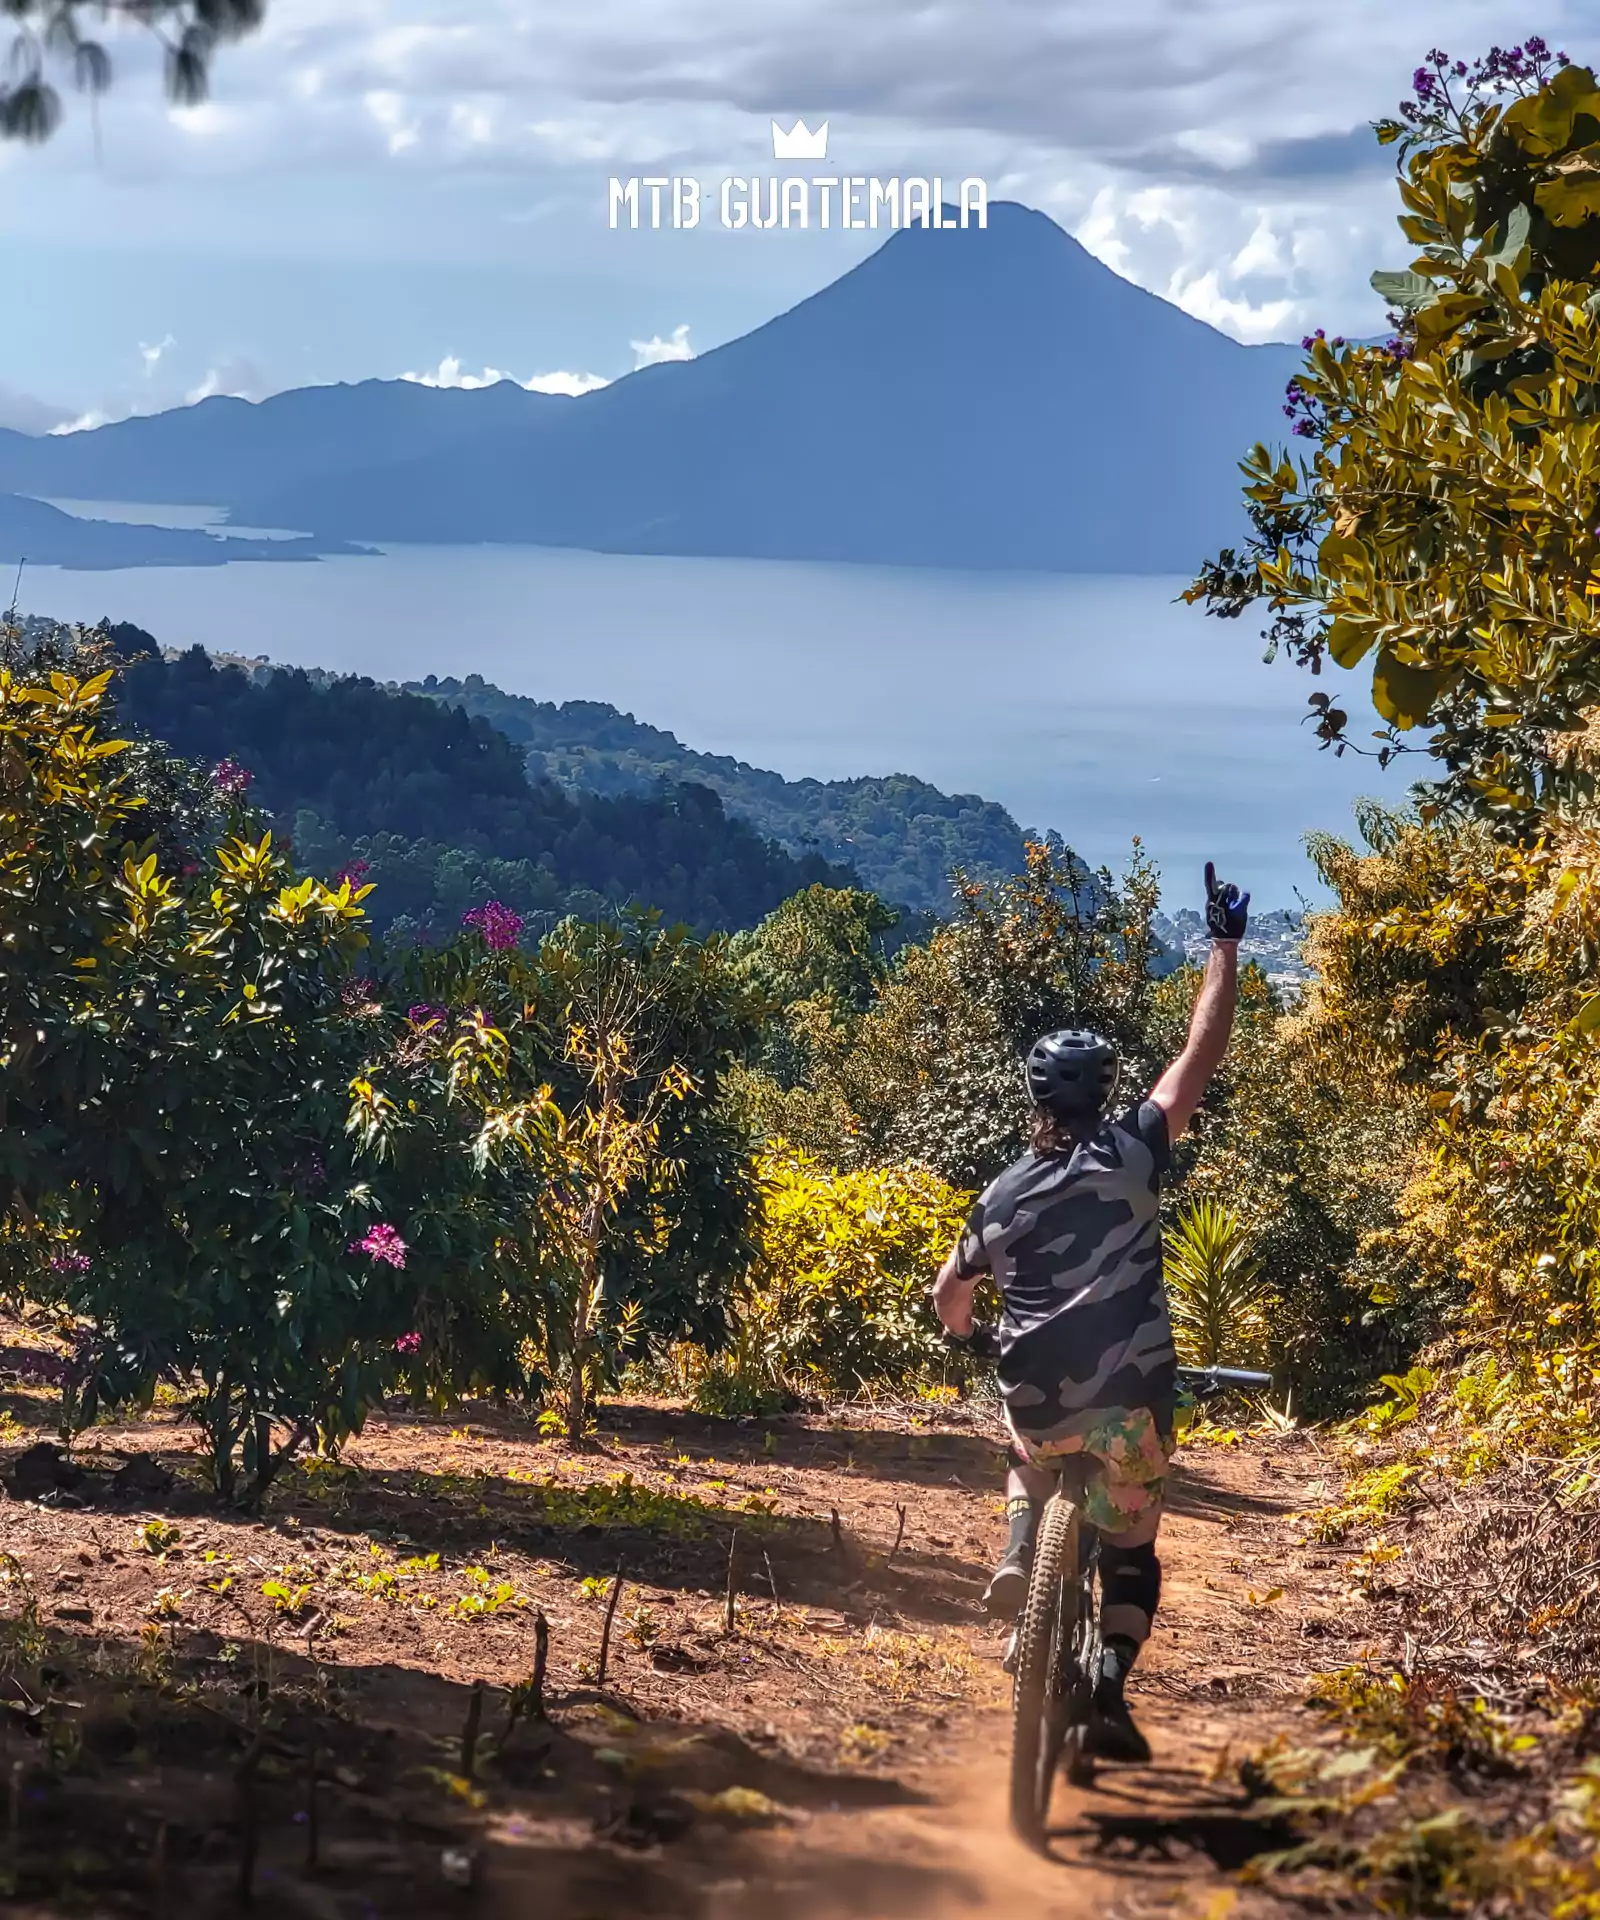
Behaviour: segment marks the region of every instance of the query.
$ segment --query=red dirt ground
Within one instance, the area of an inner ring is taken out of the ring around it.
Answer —
[[[542,1440],[527,1417],[476,1405],[448,1420],[391,1409],[335,1465],[311,1461],[289,1475],[258,1519],[221,1510],[205,1486],[190,1432],[168,1411],[129,1428],[98,1427],[73,1449],[74,1485],[0,1502],[0,1788],[8,1792],[0,1881],[22,1915],[237,1913],[245,1869],[257,1909],[337,1920],[462,1913],[588,1920],[623,1914],[714,1920],[962,1915],[1025,1902],[1029,1915],[1248,1917],[1284,1911],[1225,1872],[1279,1838],[1245,1806],[1233,1763],[1283,1730],[1306,1739],[1306,1677],[1354,1656],[1362,1629],[1337,1549],[1302,1546],[1291,1515],[1316,1503],[1335,1475],[1305,1437],[1186,1449],[1163,1542],[1168,1587],[1155,1642],[1133,1683],[1158,1763],[1109,1774],[1092,1794],[1059,1793],[1051,1859],[1030,1857],[1005,1832],[1006,1685],[978,1597],[1001,1538],[1001,1446],[983,1409],[928,1405],[737,1423],[639,1402],[605,1405],[590,1449]],[[1,1391],[0,1471],[49,1433],[50,1395]],[[548,1626],[547,1718],[507,1716],[533,1669],[539,1616]],[[146,1457],[173,1475],[120,1491],[110,1471]],[[619,1569],[623,1581],[601,1683],[604,1616]]]

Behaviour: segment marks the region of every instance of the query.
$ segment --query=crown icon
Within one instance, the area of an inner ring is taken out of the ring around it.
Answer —
[[[773,152],[775,159],[804,160],[826,160],[829,122],[824,120],[815,131],[809,129],[803,119],[798,119],[792,129],[785,130],[775,119],[771,123]]]

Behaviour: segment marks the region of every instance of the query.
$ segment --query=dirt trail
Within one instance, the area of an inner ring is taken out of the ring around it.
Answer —
[[[1303,1739],[1312,1729],[1301,1705],[1310,1676],[1355,1652],[1340,1554],[1301,1546],[1294,1517],[1330,1490],[1329,1469],[1309,1441],[1192,1449],[1184,1455],[1162,1541],[1166,1585],[1158,1632],[1134,1680],[1137,1711],[1156,1752],[1148,1769],[1106,1769],[1091,1793],[1058,1785],[1049,1859],[1033,1855],[1010,1836],[1004,1805],[1010,1717],[998,1701],[957,1719],[941,1749],[907,1779],[920,1804],[822,1816],[766,1845],[746,1871],[709,1890],[708,1920],[882,1920],[913,1913],[932,1919],[986,1912],[1140,1920],[1141,1915],[1262,1917],[1287,1911],[1258,1889],[1237,1889],[1226,1870],[1286,1838],[1247,1812],[1232,1762],[1283,1732]]]
[[[890,1920],[992,1911],[1245,1920],[1278,1910],[1255,1892],[1231,1904],[1224,1871],[1274,1839],[1242,1806],[1233,1762],[1283,1730],[1306,1736],[1305,1680],[1354,1656],[1361,1627],[1335,1549],[1304,1549],[1291,1516],[1331,1493],[1333,1475],[1307,1437],[1186,1449],[1162,1546],[1168,1584],[1155,1642],[1134,1683],[1157,1764],[1109,1774],[1092,1794],[1058,1793],[1050,1859],[1029,1855],[1010,1838],[1004,1812],[1009,1687],[978,1598],[1003,1534],[999,1437],[981,1407],[851,1408],[767,1423],[710,1422],[659,1402],[607,1406],[596,1443],[576,1452],[541,1438],[526,1414],[477,1406],[445,1419],[401,1408],[374,1420],[340,1463],[307,1463],[286,1477],[259,1518],[219,1509],[176,1412],[87,1435],[57,1481],[48,1462],[52,1401],[13,1377],[0,1393],[0,1763],[21,1815],[0,1882],[15,1881],[19,1914],[231,1915],[247,1851],[261,1906],[323,1920],[542,1915],[551,1920]],[[548,1718],[508,1719],[533,1668],[536,1619],[549,1622]],[[608,1598],[620,1567],[627,1585],[603,1656]]]

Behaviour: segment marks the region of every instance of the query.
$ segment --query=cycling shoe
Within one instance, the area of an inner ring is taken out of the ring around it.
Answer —
[[[1096,1759],[1138,1765],[1147,1764],[1151,1758],[1150,1744],[1134,1722],[1125,1700],[1117,1696],[1096,1697],[1091,1710],[1085,1737],[1085,1751]]]
[[[1029,1566],[1026,1557],[1007,1553],[998,1566],[983,1597],[985,1607],[992,1617],[1005,1620],[1016,1619],[1022,1609],[1029,1583]]]

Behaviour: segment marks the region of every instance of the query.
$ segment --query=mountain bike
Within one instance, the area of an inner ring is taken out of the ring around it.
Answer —
[[[1013,1676],[1013,1730],[1010,1783],[1011,1818],[1015,1831],[1030,1846],[1042,1851],[1057,1767],[1063,1766],[1072,1785],[1093,1785],[1095,1766],[1086,1744],[1089,1719],[1100,1668],[1099,1537],[1083,1516],[1084,1477],[1092,1463],[1085,1456],[1066,1456],[1057,1464],[1058,1486],[1047,1502],[1038,1529],[1029,1586],[1008,1659]],[[1227,1368],[1180,1368],[1180,1390],[1198,1402],[1232,1390],[1270,1388],[1271,1374]]]

